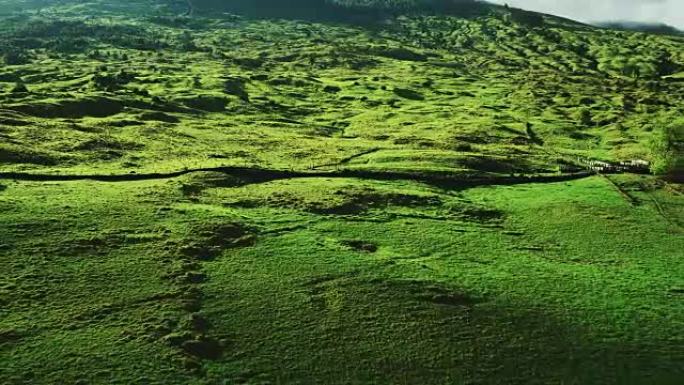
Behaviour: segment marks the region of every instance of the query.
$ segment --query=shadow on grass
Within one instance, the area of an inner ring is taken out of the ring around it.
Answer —
[[[368,279],[356,274],[340,274],[306,281],[303,286],[309,297],[308,303],[295,305],[303,309],[301,318],[280,318],[274,308],[259,300],[249,306],[270,310],[255,325],[225,325],[218,310],[214,310],[215,324],[222,324],[236,337],[234,349],[249,352],[249,356],[242,356],[241,366],[275,383],[297,383],[496,384],[635,384],[676,385],[684,373],[678,362],[673,344],[644,341],[637,343],[608,342],[585,328],[566,323],[548,309],[526,307],[481,297],[431,281]],[[247,346],[253,338],[259,338],[258,346]],[[247,313],[259,310],[238,309]],[[257,335],[255,331],[268,331]]]

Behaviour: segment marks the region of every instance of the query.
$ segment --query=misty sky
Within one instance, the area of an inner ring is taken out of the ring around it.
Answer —
[[[623,20],[628,21],[666,23],[684,30],[684,0],[491,0],[492,2],[502,4],[507,3],[511,6],[563,16],[586,22],[607,21],[614,21]]]

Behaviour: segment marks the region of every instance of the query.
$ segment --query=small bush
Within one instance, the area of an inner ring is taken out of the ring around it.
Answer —
[[[7,65],[20,65],[29,64],[31,61],[28,53],[23,50],[16,47],[9,47],[6,49],[0,49],[0,58],[3,63]]]
[[[122,88],[127,84],[135,79],[135,75],[124,72],[123,70],[116,74],[97,74],[93,76],[92,81],[93,85],[96,89],[111,92],[118,90]]]
[[[588,108],[582,108],[575,112],[575,118],[576,118],[579,125],[585,127],[589,127],[594,125],[593,116],[592,118],[591,110]]]
[[[16,94],[24,93],[28,93],[29,91],[25,84],[22,82],[17,82],[14,86],[11,91],[11,93]]]
[[[657,175],[672,175],[681,172],[683,150],[684,125],[680,123],[668,126],[657,132],[651,141],[650,145],[651,153],[651,172]]]

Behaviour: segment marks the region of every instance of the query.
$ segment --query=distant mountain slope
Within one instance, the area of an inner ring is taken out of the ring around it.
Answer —
[[[277,17],[324,20],[376,20],[380,17],[395,14],[418,13],[434,13],[466,16],[481,15],[492,9],[496,8],[496,6],[476,0],[294,0],[288,1],[266,0],[242,1],[192,0],[187,2],[193,6],[196,11],[208,11],[217,10],[258,17]]]
[[[632,31],[668,35],[677,35],[682,36],[684,35],[684,31],[667,24],[633,22],[623,21],[616,21],[614,22],[607,22],[597,23],[596,25],[604,28],[611,29]]]

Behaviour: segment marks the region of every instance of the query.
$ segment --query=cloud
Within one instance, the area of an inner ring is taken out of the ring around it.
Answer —
[[[502,4],[507,3],[511,6],[548,13],[587,22],[608,21],[628,21],[671,24],[676,27],[684,29],[684,0],[492,0],[492,2]]]

